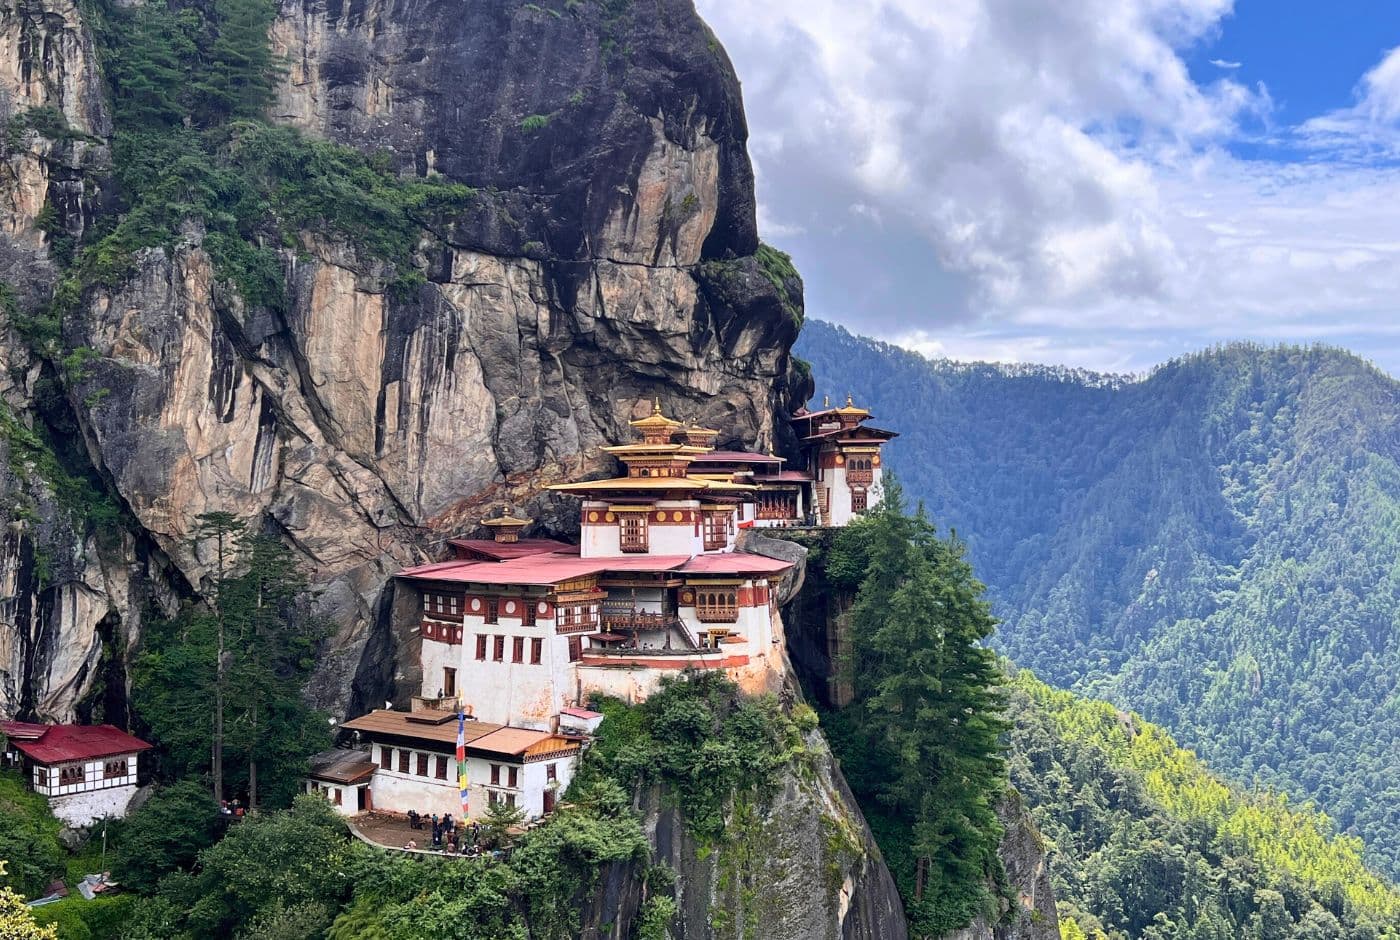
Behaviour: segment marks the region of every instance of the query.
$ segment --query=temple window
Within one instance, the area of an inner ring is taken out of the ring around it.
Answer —
[[[863,489],[852,490],[851,499],[851,507],[853,513],[864,513],[867,509],[867,491]]]
[[[476,659],[480,661],[485,661],[487,657],[487,635],[481,634],[476,636]]]
[[[728,623],[737,622],[738,616],[737,591],[732,588],[703,588],[696,591],[696,606],[698,619],[702,622],[723,622]]]
[[[524,637],[513,637],[512,660],[513,663],[523,663],[524,659]]]
[[[648,551],[648,525],[646,516],[641,513],[623,513],[619,518],[621,551],[625,553],[644,553]]]
[[[536,602],[530,598],[526,597],[521,599],[522,611],[522,626],[535,626],[537,622],[537,613]]]
[[[535,638],[531,640],[531,664],[540,664],[542,661],[542,647],[543,641],[539,638]]]
[[[80,784],[85,781],[85,765],[80,763],[64,765],[60,768],[59,781],[59,786],[64,786]]]
[[[500,600],[496,597],[491,597],[486,599],[486,610],[484,622],[488,624],[495,624],[499,622],[499,612]]]
[[[128,775],[128,763],[126,758],[118,758],[109,760],[104,763],[104,779],[111,779],[124,777]]]
[[[709,550],[724,549],[728,542],[728,522],[730,513],[726,512],[706,512],[704,519],[704,549]]]
[[[494,654],[493,658],[495,662],[500,662],[504,661],[505,640],[506,639],[503,635],[496,635],[494,638]]]

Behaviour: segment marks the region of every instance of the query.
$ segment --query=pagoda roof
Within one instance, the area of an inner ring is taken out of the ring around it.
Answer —
[[[678,428],[682,426],[682,422],[665,417],[662,413],[658,397],[654,404],[652,413],[645,418],[628,421],[630,426],[643,429],[656,428],[660,429],[669,428]]]
[[[858,425],[853,427],[836,428],[811,434],[802,438],[803,441],[826,440],[840,437],[844,437],[854,443],[862,442],[879,443],[899,436],[899,433],[867,425]],[[874,435],[874,437],[861,437],[861,435]]]
[[[0,722],[0,730],[5,733],[11,746],[37,763],[48,765],[58,763],[101,758],[144,751],[154,746],[110,725],[78,725],[66,724],[39,726],[45,729],[42,734],[34,735],[34,725],[17,722],[16,734],[10,735],[11,722]]]

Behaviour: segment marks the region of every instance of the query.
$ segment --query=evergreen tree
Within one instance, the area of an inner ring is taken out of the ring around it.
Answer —
[[[196,539],[212,557],[215,581],[209,606],[187,605],[174,620],[153,624],[136,664],[135,706],[172,762],[176,774],[207,771],[216,800],[222,799],[227,783],[247,789],[249,805],[286,805],[295,794],[306,756],[328,743],[329,729],[324,716],[309,708],[302,691],[311,670],[317,645],[327,634],[327,624],[311,612],[306,583],[288,549],[273,538],[248,533],[239,522],[223,513],[202,517]]]
[[[934,936],[964,925],[988,906],[987,879],[1000,871],[996,850],[1002,832],[994,808],[1006,778],[1000,739],[1009,726],[1000,716],[1004,706],[997,690],[1001,677],[993,654],[982,645],[995,624],[958,543],[939,538],[924,514],[906,515],[899,485],[891,479],[883,503],[838,536],[825,562],[840,578],[863,572],[847,631],[850,640],[842,667],[850,683],[854,701],[831,721],[834,744],[853,787],[867,808],[900,884],[913,929],[920,935]]]

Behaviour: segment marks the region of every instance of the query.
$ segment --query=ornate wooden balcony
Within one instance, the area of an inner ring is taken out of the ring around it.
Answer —
[[[601,616],[602,624],[605,630],[630,630],[660,630],[665,629],[676,620],[675,614],[670,613],[643,611],[610,611],[605,609]]]

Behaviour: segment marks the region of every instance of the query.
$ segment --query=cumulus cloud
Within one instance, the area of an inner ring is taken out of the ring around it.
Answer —
[[[765,232],[796,255],[808,283],[810,312],[908,345],[1024,360],[1029,355],[1100,368],[1138,368],[1206,342],[1239,336],[1337,339],[1381,333],[1400,286],[1400,215],[1383,211],[1400,197],[1400,177],[1383,165],[1335,156],[1367,133],[1373,143],[1400,126],[1400,49],[1361,79],[1355,107],[1323,116],[1286,134],[1328,158],[1292,163],[1239,159],[1230,147],[1273,108],[1266,89],[1221,77],[1208,83],[1192,79],[1181,52],[1216,35],[1231,0],[943,0],[770,0],[762,5],[700,0],[699,7],[726,45],[744,82]]]

